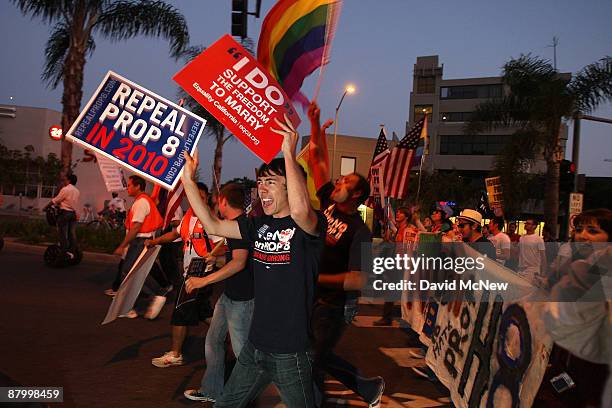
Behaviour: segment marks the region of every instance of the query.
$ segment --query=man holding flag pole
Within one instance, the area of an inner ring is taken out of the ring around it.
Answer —
[[[313,100],[308,111],[311,124],[310,161],[321,205],[328,222],[326,238],[317,285],[317,298],[314,306],[312,322],[314,339],[314,366],[315,396],[318,407],[324,403],[324,372],[329,373],[360,396],[373,408],[380,405],[385,383],[382,377],[367,378],[361,375],[357,368],[334,353],[334,349],[356,314],[359,292],[366,282],[366,276],[361,270],[361,254],[362,244],[371,244],[371,233],[359,215],[358,208],[369,196],[370,188],[368,181],[360,174],[352,173],[339,178],[334,185],[330,181],[330,171],[324,132],[320,125],[320,110]]]

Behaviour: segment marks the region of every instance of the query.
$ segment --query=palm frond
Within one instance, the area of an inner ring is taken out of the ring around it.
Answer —
[[[64,61],[69,48],[70,40],[70,34],[66,24],[62,22],[55,25],[47,42],[45,49],[45,64],[41,77],[44,83],[46,83],[49,88],[55,89],[61,80],[63,75]]]
[[[518,97],[526,97],[537,94],[539,84],[553,80],[558,75],[550,61],[538,57],[534,57],[530,54],[522,55],[518,58],[512,59],[505,64],[503,68],[503,82],[510,87],[510,92]]]
[[[569,90],[575,99],[575,108],[578,112],[585,113],[589,113],[594,110],[602,103],[612,101],[612,57],[608,56],[596,62],[585,67],[574,76],[569,86]]]
[[[50,89],[55,89],[63,77],[64,63],[70,44],[70,34],[69,27],[63,22],[55,24],[45,48],[45,64],[41,77],[43,81]],[[86,54],[91,55],[95,49],[95,41],[90,37],[87,46]]]
[[[200,46],[188,46],[190,47],[186,47],[179,53],[178,58],[179,58],[187,62],[189,62],[195,58],[200,54],[206,49],[206,47]]]
[[[189,42],[189,35],[185,18],[176,8],[162,1],[140,0],[142,1],[116,1],[108,4],[100,16],[94,28],[109,39],[117,41],[127,39],[139,35],[160,37],[170,41],[171,55],[178,58]]]
[[[60,19],[65,12],[73,7],[73,0],[11,0],[12,3],[16,5],[23,14],[33,17],[40,17],[45,22],[49,23]]]
[[[475,134],[496,129],[514,126],[520,127],[525,125],[529,119],[528,107],[525,101],[520,100],[513,95],[509,95],[501,98],[491,100],[478,104],[472,113],[472,119],[464,126],[464,133],[469,134]]]

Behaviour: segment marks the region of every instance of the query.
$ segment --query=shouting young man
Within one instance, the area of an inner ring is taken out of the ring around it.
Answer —
[[[200,199],[193,179],[197,166],[197,151],[194,160],[185,152],[186,162],[182,177],[186,193],[193,209],[209,233],[235,239],[244,239],[251,242],[255,305],[248,340],[242,349],[231,375],[215,407],[244,407],[251,401],[271,382],[278,388],[282,400],[290,408],[314,406],[311,365],[309,353],[311,336],[310,323],[312,306],[320,256],[326,229],[326,219],[312,208],[307,190],[305,174],[296,161],[297,132],[286,116],[285,123],[275,120],[280,129],[271,129],[283,137],[282,150],[284,159],[276,159],[260,167],[257,181],[258,193],[263,205],[264,215],[260,217],[231,220],[221,220],[214,216],[204,202]]]

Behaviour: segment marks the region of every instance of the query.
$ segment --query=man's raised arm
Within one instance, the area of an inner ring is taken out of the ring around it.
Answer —
[[[297,162],[295,151],[299,135],[285,114],[285,122],[282,123],[275,118],[275,120],[280,129],[276,129],[272,128],[271,130],[283,136],[282,150],[284,156],[286,176],[288,200],[291,216],[301,229],[311,235],[318,235],[317,225],[318,221],[317,215],[311,205],[306,183],[303,173]]]
[[[181,177],[188,200],[194,212],[208,234],[216,235],[228,238],[242,239],[237,221],[221,220],[212,214],[208,206],[201,197],[197,186],[193,178],[197,169],[198,163],[197,148],[194,152],[194,158],[191,157],[187,151],[183,152],[186,162]]]
[[[311,125],[311,136],[309,144],[309,164],[313,171],[313,176],[316,189],[320,189],[323,185],[330,181],[330,170],[326,136],[325,131],[334,121],[328,120],[322,128],[320,125],[320,109],[314,100],[309,106],[308,113]]]

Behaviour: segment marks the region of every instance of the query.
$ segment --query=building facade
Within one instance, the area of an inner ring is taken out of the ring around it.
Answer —
[[[445,171],[456,170],[467,176],[483,178],[493,169],[495,156],[499,154],[516,129],[510,128],[492,130],[482,134],[472,135],[464,134],[464,127],[471,118],[472,113],[479,104],[488,100],[501,97],[509,91],[503,84],[501,77],[489,77],[454,79],[443,79],[443,66],[439,62],[439,56],[418,56],[413,73],[413,88],[410,94],[410,105],[408,115],[407,130],[427,112],[428,116],[429,154],[426,158],[425,167],[429,171],[436,170]],[[528,171],[532,173],[545,172],[545,162],[539,158]],[[568,133],[567,127],[562,124],[561,137],[561,144],[564,151]]]

